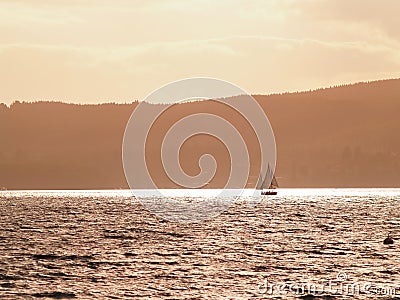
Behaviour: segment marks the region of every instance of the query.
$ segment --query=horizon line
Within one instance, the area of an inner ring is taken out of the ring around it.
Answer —
[[[311,93],[324,90],[347,87],[353,86],[361,84],[366,84],[382,82],[396,80],[400,80],[400,77],[396,77],[394,78],[388,78],[362,81],[352,82],[341,84],[337,84],[330,86],[325,86],[307,90],[291,91],[277,92],[262,94],[264,93],[251,93],[251,96],[267,96],[265,97],[275,96],[297,94]],[[118,105],[131,105],[135,103],[143,102],[145,100],[134,100],[130,102],[126,101],[122,102],[116,102],[116,100],[111,100],[108,102],[97,102],[99,103],[81,102],[82,103],[62,100],[52,100],[48,99],[34,100],[27,100],[15,99],[10,105],[0,100],[0,104],[9,108],[15,104],[24,104],[47,103],[58,103],[72,105],[94,105],[92,106],[109,104]],[[196,101],[202,101],[213,100],[211,99],[205,99],[201,100]],[[168,104],[168,102],[164,103],[156,103],[159,104]],[[236,95],[235,97],[241,95]]]

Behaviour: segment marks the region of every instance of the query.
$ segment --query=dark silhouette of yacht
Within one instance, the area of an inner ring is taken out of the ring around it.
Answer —
[[[258,182],[256,188],[257,190],[261,190],[261,195],[277,195],[277,191],[276,190],[279,186],[275,176],[272,173],[270,166],[268,164],[267,172],[265,176],[264,181],[262,175],[260,174]],[[269,181],[271,183],[268,185]]]

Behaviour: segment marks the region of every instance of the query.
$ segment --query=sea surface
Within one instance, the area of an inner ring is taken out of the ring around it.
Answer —
[[[61,299],[66,298],[89,299],[252,299],[400,299],[400,189],[280,189],[277,196],[264,196],[261,200],[246,196],[239,199],[225,212],[206,221],[194,223],[171,222],[151,213],[128,191],[0,191],[0,299]],[[394,239],[394,245],[383,245],[389,231]],[[173,200],[186,201],[202,201],[198,198],[187,196]]]

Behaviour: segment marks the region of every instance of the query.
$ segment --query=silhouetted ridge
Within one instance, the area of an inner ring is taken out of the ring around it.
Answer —
[[[400,108],[400,79],[394,79],[346,85],[306,92],[264,96],[259,94],[255,97],[267,114],[273,127],[277,143],[278,157],[277,175],[281,187],[400,187],[400,141],[397,137],[400,130],[398,115]],[[0,187],[11,189],[102,189],[127,188],[121,161],[121,146],[126,123],[138,102],[127,104],[114,104],[82,105],[57,102],[43,102],[27,103],[16,101],[9,107],[0,103]],[[197,162],[197,156],[203,151],[211,151],[222,155],[224,150],[216,140],[199,140],[187,145],[188,152],[184,164],[195,173],[191,161]],[[193,109],[210,110],[211,101],[181,103],[176,111],[177,116]],[[165,181],[166,188],[175,186]],[[153,172],[159,172],[156,162]],[[221,172],[221,178],[227,175]]]

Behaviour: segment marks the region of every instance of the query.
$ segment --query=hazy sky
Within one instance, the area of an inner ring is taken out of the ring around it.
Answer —
[[[15,100],[55,100],[86,103],[113,101],[121,102],[139,100],[161,85],[183,78],[197,76],[215,77],[233,82],[251,93],[265,93],[304,90],[344,83],[385,78],[400,77],[400,1],[394,0],[162,0],[0,0],[0,102],[10,103]]]

